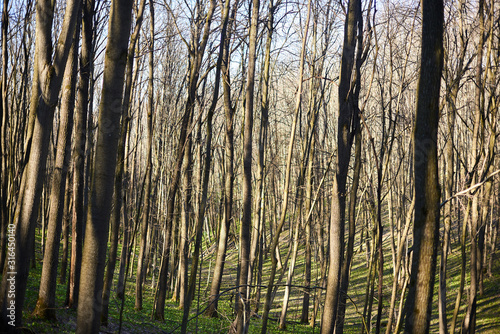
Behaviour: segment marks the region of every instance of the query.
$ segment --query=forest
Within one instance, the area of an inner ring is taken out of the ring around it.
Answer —
[[[499,130],[500,78],[500,0],[2,0],[0,103],[0,333],[377,333],[495,334],[500,332],[500,258],[499,254],[500,182]]]

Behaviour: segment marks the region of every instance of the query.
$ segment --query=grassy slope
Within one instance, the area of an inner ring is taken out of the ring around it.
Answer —
[[[129,278],[123,317],[123,333],[161,333],[170,332],[180,324],[182,319],[182,311],[177,308],[174,302],[168,300],[165,312],[166,322],[151,321],[151,315],[154,293],[149,279],[144,288],[144,306],[142,311],[134,311],[134,283]],[[57,311],[58,319],[57,323],[49,323],[30,317],[36,303],[42,265],[40,248],[38,243],[37,252],[37,268],[31,270],[24,313],[24,325],[34,333],[74,333],[76,326],[76,311],[63,308],[66,286],[59,284],[57,288]],[[345,333],[359,333],[362,325],[362,314],[367,278],[364,253],[356,253],[352,267],[346,318]],[[500,333],[500,319],[498,315],[500,310],[500,262],[496,260],[493,277],[484,280],[484,296],[478,296],[478,333]],[[208,319],[202,315],[191,321],[189,327],[189,333],[227,333],[234,316],[232,307],[234,300],[230,292],[221,297],[219,305],[221,316],[216,319]],[[289,304],[287,333],[319,333],[319,327],[313,328],[298,324],[300,319],[302,291],[298,288],[293,288]],[[449,258],[448,300],[448,313],[451,319],[459,282],[459,273],[460,253],[456,244]],[[209,254],[203,261],[202,277],[200,292],[195,297],[192,308],[194,314],[205,307],[208,296],[209,284],[207,280],[208,274],[213,268],[215,254]],[[392,260],[387,246],[384,270],[384,318],[387,317],[392,279]],[[227,260],[223,289],[233,286],[236,279],[237,250],[233,245],[229,250],[230,254]],[[113,292],[110,303],[110,326],[100,328],[105,333],[117,333],[120,306],[121,302]],[[302,285],[303,281],[304,260],[302,252],[299,257],[292,284]],[[284,288],[280,288],[270,313],[271,319],[278,319]],[[250,333],[260,333],[261,321],[259,317],[253,317],[250,326]],[[437,295],[434,299],[433,319],[430,332],[437,332]],[[313,257],[313,285],[319,285],[315,278],[319,276],[319,269]],[[264,269],[264,280],[263,284],[267,284],[269,265],[268,261]],[[275,321],[270,321],[269,332],[278,332]],[[459,321],[463,318],[466,302],[465,291]],[[319,291],[311,291],[311,306]],[[374,324],[376,311],[376,301],[374,301],[372,320]],[[280,249],[284,260],[288,249]],[[283,240],[282,245],[289,245],[288,240]],[[315,323],[319,324],[320,314]],[[281,284],[286,280],[286,274]],[[261,303],[266,297],[262,296]]]

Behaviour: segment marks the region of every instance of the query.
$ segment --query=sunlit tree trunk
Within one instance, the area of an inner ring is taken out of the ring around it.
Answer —
[[[150,36],[148,64],[149,68],[148,88],[147,117],[147,143],[146,150],[147,154],[146,161],[146,174],[144,177],[144,191],[142,213],[142,221],[141,242],[137,268],[136,285],[136,291],[135,310],[142,310],[142,288],[144,279],[146,274],[147,262],[145,255],[146,246],[149,224],[151,189],[152,165],[153,126],[154,104],[153,62],[154,38],[154,6],[152,2],[150,2]]]
[[[51,188],[49,200],[49,214],[47,240],[44,255],[42,273],[37,303],[34,311],[34,315],[41,318],[50,319],[55,319],[55,304],[57,277],[57,270],[59,259],[59,249],[64,210],[66,186],[66,177],[70,162],[71,144],[71,137],[73,125],[73,116],[75,104],[75,92],[77,72],[77,64],[79,27],[78,23],[66,65],[63,83],[63,88],[61,102],[55,166],[51,181]]]
[[[333,333],[336,324],[340,292],[341,267],[343,259],[344,243],[344,233],[346,198],[346,184],[352,145],[356,128],[358,110],[354,110],[352,102],[354,97],[351,91],[351,79],[354,66],[356,41],[356,30],[359,23],[359,13],[361,6],[361,0],[349,0],[344,29],[344,39],[340,75],[338,101],[339,105],[337,143],[337,167],[333,182],[331,206],[329,261],[329,267],[324,310],[321,323],[321,334]]]
[[[122,107],[122,97],[128,45],[130,34],[131,16],[133,0],[113,0],[111,6],[105,60],[101,98],[99,109],[99,121],[97,141],[91,186],[91,191],[82,259],[82,266],[77,317],[77,333],[91,333],[98,332],[100,325],[100,314],[102,310],[102,293],[111,208],[116,161],[117,147],[121,121]]]
[[[9,154],[8,138],[7,125],[7,121],[9,118],[9,112],[7,90],[8,51],[7,42],[8,37],[9,15],[8,11],[9,5],[9,0],[3,0],[3,5],[1,29],[2,47],[2,67],[0,87],[1,100],[0,105],[0,168],[2,172],[0,178],[0,268],[4,267],[6,255],[8,215],[9,217],[7,201],[8,196]]]
[[[225,115],[225,148],[224,152],[225,156],[225,171],[223,209],[223,217],[220,223],[219,234],[217,244],[217,252],[212,281],[211,282],[209,304],[205,314],[212,317],[217,316],[218,296],[220,289],[226,256],[227,242],[230,226],[232,219],[234,172],[233,173],[234,156],[234,129],[233,122],[235,110],[231,100],[231,93],[229,69],[230,51],[230,37],[232,33],[233,24],[229,25],[230,9],[231,1],[227,0],[224,5],[222,30],[227,29],[226,36],[223,42],[224,49],[222,53],[223,58],[221,64],[221,70],[223,78],[222,82],[223,90],[223,99]],[[236,12],[238,1],[234,2],[231,16],[233,19]]]
[[[36,73],[32,89],[32,102],[30,106],[30,117],[34,122],[33,131],[28,133],[26,154],[28,161],[22,175],[21,190],[12,223],[13,233],[15,237],[15,257],[10,258],[14,263],[7,261],[3,269],[0,299],[1,324],[6,326],[9,320],[7,308],[14,301],[17,315],[15,325],[21,326],[23,309],[30,265],[34,249],[34,237],[45,173],[45,169],[53,123],[53,116],[62,83],[64,71],[76,24],[80,1],[70,1],[67,6],[58,44],[53,53],[52,46],[52,28],[54,5],[53,1],[37,1],[36,10],[35,66],[34,71]],[[8,279],[15,280],[16,290],[15,297],[8,293],[10,285]]]
[[[247,298],[247,289],[250,248],[250,233],[252,209],[252,186],[251,182],[252,174],[252,151],[254,100],[255,74],[255,66],[257,54],[257,39],[260,3],[260,0],[252,0],[252,6],[251,21],[249,31],[249,48],[248,55],[247,80],[245,91],[245,108],[243,138],[243,156],[242,193],[242,218],[240,228],[240,245],[239,249],[240,253],[239,264],[239,284],[237,300],[237,306],[236,329],[238,334],[244,334],[248,332],[249,318],[250,313],[249,306],[249,302]]]
[[[428,333],[430,324],[436,265],[437,251],[439,236],[439,207],[440,193],[438,177],[437,144],[437,135],[439,115],[439,103],[441,74],[443,66],[443,0],[434,1],[422,0],[422,35],[420,73],[417,91],[417,100],[415,122],[413,133],[413,162],[415,205],[411,273],[409,290],[405,306],[405,333]]]
[[[292,131],[290,138],[289,154],[288,159],[291,161],[297,121],[299,115],[299,111],[302,99],[302,86],[304,71],[306,51],[306,47],[308,36],[311,13],[311,1],[308,1],[307,14],[302,42],[302,46],[301,50],[300,59],[298,79],[298,88],[296,97],[295,114],[291,131]],[[290,294],[290,286],[295,268],[298,248],[298,237],[300,221],[300,217],[296,223],[293,240],[291,247],[293,248],[291,262],[289,268],[285,290],[279,322],[279,329],[286,329],[286,316]],[[284,210],[282,212],[281,220],[284,221],[286,215],[286,211],[288,192],[288,180],[285,180],[287,188],[285,188]],[[282,225],[280,225],[275,237],[279,237],[279,231]],[[287,162],[287,171],[289,174],[290,166]],[[288,173],[288,179],[290,176]]]
[[[72,199],[73,205],[71,219],[71,245],[70,268],[66,304],[68,307],[77,308],[78,299],[83,241],[83,231],[85,215],[86,211],[84,205],[85,189],[86,179],[88,175],[85,169],[86,151],[90,145],[87,145],[88,121],[93,117],[88,117],[90,95],[90,83],[93,70],[93,39],[94,29],[93,25],[94,17],[94,0],[87,0],[82,8],[82,22],[81,27],[82,35],[79,73],[80,77],[77,86],[77,97],[74,120],[74,145],[72,155],[73,162]]]
[[[189,51],[190,65],[188,76],[187,100],[185,109],[182,120],[178,145],[176,152],[175,164],[173,168],[168,194],[166,218],[165,224],[166,238],[159,275],[157,291],[157,295],[155,299],[154,314],[155,319],[163,320],[164,316],[164,309],[167,285],[167,280],[171,243],[173,239],[171,237],[174,217],[175,201],[181,178],[181,171],[184,159],[184,150],[187,149],[188,137],[190,130],[189,125],[191,121],[196,101],[196,95],[202,62],[207,44],[210,31],[210,27],[215,9],[215,1],[211,1],[208,11],[205,16],[204,20],[199,21],[204,24],[202,28],[198,27],[195,28],[196,32],[192,37],[191,43],[187,45]],[[199,9],[203,7],[202,3],[198,2]]]

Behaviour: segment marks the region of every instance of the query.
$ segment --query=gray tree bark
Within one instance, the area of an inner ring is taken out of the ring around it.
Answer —
[[[117,147],[121,120],[123,87],[128,45],[130,34],[131,16],[133,0],[113,0],[111,6],[108,30],[108,40],[106,48],[102,94],[99,109],[98,134],[95,156],[93,167],[94,171],[91,182],[91,191],[82,259],[82,267],[80,285],[80,291],[77,314],[77,333],[97,333],[100,326],[100,314],[102,310],[102,293],[111,208],[113,185],[116,163]]]
[[[13,220],[9,227],[15,236],[15,242],[11,243],[14,248],[14,256],[9,256],[3,269],[2,281],[0,292],[1,329],[11,329],[14,327],[6,327],[10,319],[6,316],[11,313],[6,309],[14,303],[16,311],[15,326],[22,326],[22,314],[31,259],[34,251],[34,235],[39,209],[49,145],[53,124],[53,116],[62,82],[64,70],[76,24],[80,1],[70,1],[67,6],[61,31],[55,52],[52,52],[52,43],[53,1],[47,0],[39,0],[36,5],[36,16],[35,63],[29,121],[36,119],[32,129],[28,129],[26,156],[28,160],[22,175],[21,188]],[[9,292],[11,281],[15,281],[16,292],[14,297]]]
[[[57,269],[59,261],[59,248],[63,216],[63,211],[65,202],[66,178],[70,162],[71,144],[71,137],[73,125],[73,116],[75,104],[75,94],[77,71],[77,60],[78,48],[79,24],[77,24],[72,45],[66,65],[63,83],[64,88],[61,100],[57,147],[55,164],[51,182],[51,188],[49,200],[49,214],[47,238],[44,254],[42,273],[37,303],[34,311],[34,315],[41,318],[55,320],[55,299],[57,279]]]
[[[321,334],[333,333],[336,321],[340,294],[341,265],[343,261],[346,196],[346,184],[352,145],[358,121],[353,121],[357,116],[358,110],[354,110],[352,101],[353,97],[351,90],[351,80],[355,57],[356,33],[361,5],[361,0],[350,0],[348,4],[348,10],[344,28],[344,38],[339,87],[339,108],[337,142],[337,168],[333,183],[331,209],[330,229],[329,268],[324,310],[321,323]]]

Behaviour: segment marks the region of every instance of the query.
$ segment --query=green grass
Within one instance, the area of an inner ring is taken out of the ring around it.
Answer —
[[[180,329],[183,313],[172,300],[167,299],[165,311],[165,322],[151,320],[154,292],[151,286],[151,279],[149,276],[143,291],[143,311],[134,310],[135,292],[135,279],[128,279],[124,305],[122,333],[168,333],[177,328],[176,333],[180,333]],[[32,333],[74,333],[76,329],[76,310],[65,308],[66,284],[57,284],[56,312],[58,321],[54,322],[43,321],[32,317],[31,313],[35,307],[42,268],[42,258],[39,241],[41,237],[37,232],[36,267],[30,271],[25,306],[23,313],[24,325]],[[216,318],[208,318],[203,315],[193,317],[205,308],[210,286],[206,278],[213,273],[215,253],[210,253],[203,261],[201,287],[197,290],[191,309],[191,320],[188,327],[188,333],[227,333],[235,316],[233,312],[234,299],[231,292],[223,295],[219,302],[220,317]],[[345,333],[360,333],[362,325],[362,317],[367,279],[367,270],[364,252],[357,252],[353,259],[346,311]],[[493,274],[491,278],[485,276],[483,296],[478,296],[477,322],[477,332],[491,334],[500,332],[500,267],[500,262],[495,260]],[[314,328],[300,324],[302,290],[298,288],[292,288],[287,317],[288,322],[286,331],[278,331],[276,320],[279,316],[284,290],[282,286],[278,291],[270,312],[270,320],[268,324],[268,333],[319,333],[319,324],[321,317],[321,307]],[[448,290],[447,304],[448,310],[448,320],[451,320],[460,278],[460,254],[459,245],[453,244],[453,252],[449,255],[447,284]],[[387,319],[392,283],[392,260],[387,238],[385,243],[383,298],[383,321]],[[233,243],[229,248],[221,291],[234,286],[236,281],[237,250]],[[113,284],[109,308],[109,327],[100,327],[103,333],[116,333],[118,329],[121,300],[117,299],[115,293],[116,285]],[[304,276],[303,244],[300,248],[292,284],[302,285]],[[437,315],[437,285],[438,275],[436,281],[431,332],[438,332]],[[260,333],[262,322],[259,315],[251,318],[249,333]],[[313,258],[312,279],[312,286],[319,285],[319,262]],[[280,251],[284,262],[289,244],[288,233],[283,233]],[[457,327],[459,327],[465,312],[467,291],[464,291]],[[263,271],[263,284],[267,286],[270,267],[270,261],[266,259]],[[377,299],[373,301],[372,322],[374,327],[376,317]],[[320,291],[311,291],[311,309]],[[266,291],[263,287],[259,312],[261,314]],[[468,274],[466,274],[466,290],[468,285]],[[280,283],[285,284],[286,274]],[[356,245],[355,252],[360,247]],[[375,284],[375,299],[377,294]]]

